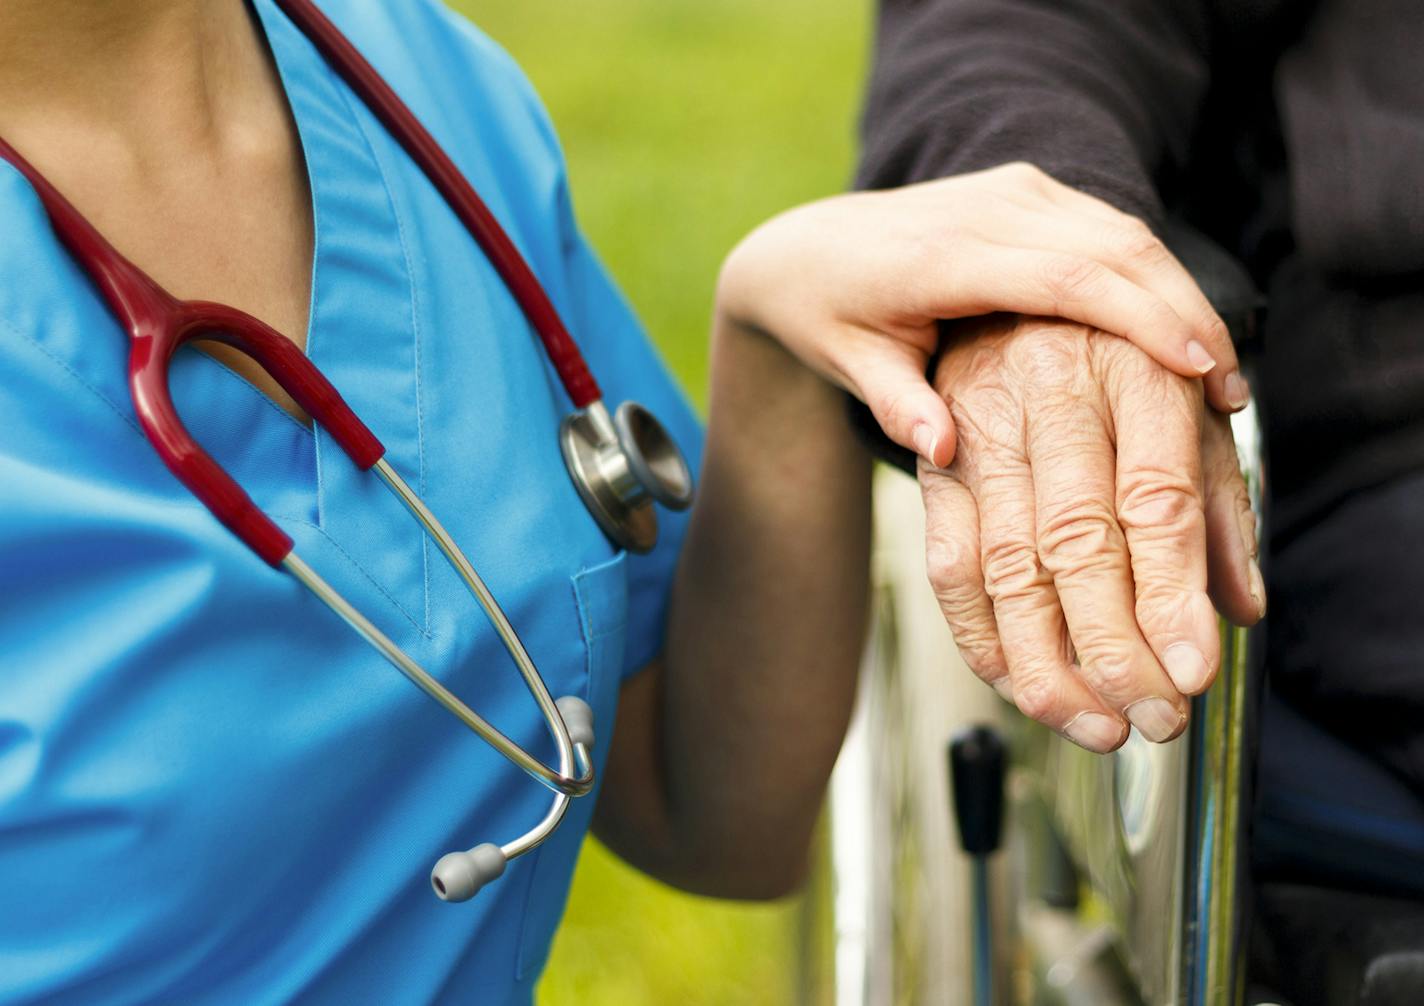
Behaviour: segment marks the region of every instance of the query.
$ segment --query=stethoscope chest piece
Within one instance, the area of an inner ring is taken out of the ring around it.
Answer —
[[[658,531],[654,500],[674,510],[685,510],[693,500],[692,476],[686,461],[665,428],[648,410],[633,402],[625,402],[611,415],[600,400],[567,416],[560,429],[560,442],[568,472],[583,502],[606,535],[620,547],[636,553],[650,552],[656,543]]]

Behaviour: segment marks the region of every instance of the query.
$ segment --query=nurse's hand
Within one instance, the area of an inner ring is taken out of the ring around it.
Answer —
[[[1015,164],[890,191],[842,195],[789,211],[756,229],[726,260],[719,288],[719,305],[730,320],[772,334],[811,369],[864,400],[891,438],[935,465],[947,465],[954,454],[954,428],[948,408],[926,380],[926,368],[939,343],[937,322],[1003,311],[1065,318],[1125,337],[1177,375],[1205,378],[1208,401],[1222,411],[1245,407],[1246,391],[1226,328],[1183,267],[1139,220],[1057,182],[1033,166]]]
[[[1205,410],[1200,383],[1170,374],[1132,345],[1090,328],[1059,321],[1002,315],[958,324],[936,368],[935,387],[950,401],[960,440],[957,455],[949,469],[919,466],[927,520],[927,559],[931,583],[961,652],[973,671],[1030,716],[1092,751],[1109,751],[1125,741],[1129,720],[1150,741],[1176,737],[1186,723],[1186,699],[1209,686],[1221,659],[1215,607],[1242,625],[1255,622],[1263,612],[1263,589],[1255,561],[1254,523],[1226,417]]]

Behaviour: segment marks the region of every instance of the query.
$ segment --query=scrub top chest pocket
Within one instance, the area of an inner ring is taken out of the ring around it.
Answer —
[[[605,562],[580,571],[570,579],[587,658],[580,682],[572,678],[550,682],[561,693],[582,695],[594,709],[598,732],[595,760],[596,774],[601,778],[614,731],[617,702],[624,673],[628,617],[628,586],[627,553],[620,551]],[[566,825],[534,853],[517,964],[517,979],[536,977],[547,958],[552,939],[564,911],[578,848],[589,826],[593,811],[593,800],[576,800],[569,812]]]

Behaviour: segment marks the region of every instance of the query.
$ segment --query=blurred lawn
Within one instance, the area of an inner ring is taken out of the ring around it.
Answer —
[[[706,334],[715,279],[721,259],[747,230],[782,208],[843,189],[851,171],[855,117],[868,44],[871,0],[452,0],[521,62],[552,112],[569,159],[576,205],[581,222],[694,400],[705,403]],[[568,913],[540,994],[540,1006],[785,1006],[795,1000],[795,905],[737,906],[683,896],[636,874],[590,840],[581,861]]]

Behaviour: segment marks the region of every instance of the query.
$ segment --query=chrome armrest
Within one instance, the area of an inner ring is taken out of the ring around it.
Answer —
[[[1184,1003],[1217,1006],[1238,1002],[1243,988],[1247,916],[1243,885],[1248,746],[1253,703],[1252,632],[1222,621],[1222,670],[1209,692],[1193,700],[1193,724],[1181,740],[1165,745],[1150,744],[1136,735],[1109,759],[1093,755],[1030,723],[1018,727],[1027,802],[1042,801],[1055,834],[1030,836],[1026,855],[1041,858],[1053,855],[1052,843],[1058,840],[1077,869],[1087,903],[1077,913],[1104,928],[1141,1001],[1151,1004]],[[1232,417],[1239,458],[1261,526],[1262,467],[1260,434],[1254,408]],[[1054,951],[1043,947],[1041,971],[1049,971]],[[1033,921],[1023,926],[1024,939],[1033,942]]]

